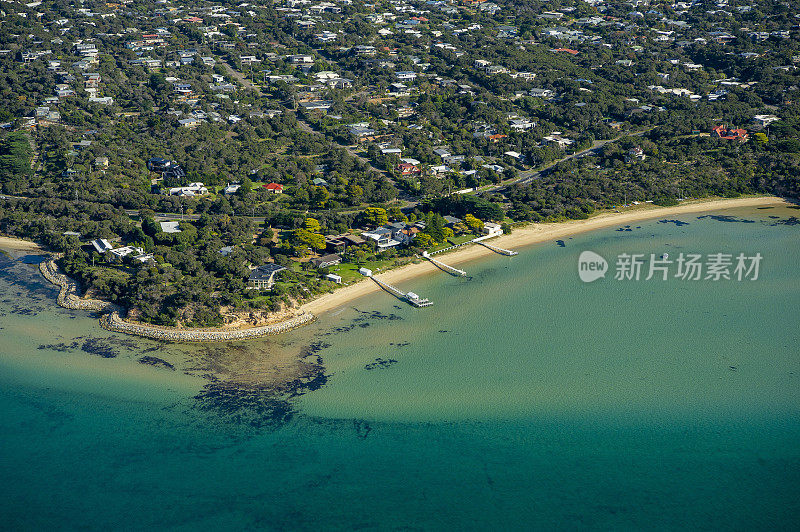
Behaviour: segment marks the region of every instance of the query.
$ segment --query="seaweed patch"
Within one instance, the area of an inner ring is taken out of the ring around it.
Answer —
[[[199,410],[218,416],[222,422],[258,429],[265,428],[277,428],[291,420],[295,413],[292,399],[320,388],[326,384],[328,379],[320,358],[314,354],[329,345],[319,341],[303,348],[304,359],[293,361],[287,365],[276,364],[269,355],[261,357],[259,351],[240,344],[226,344],[222,346],[210,346],[203,351],[194,366],[187,370],[187,374],[198,375],[210,381],[194,398],[194,406]]]
[[[709,214],[707,215],[698,216],[697,219],[704,219],[708,218],[716,221],[736,223],[755,223],[755,220],[744,219],[733,216],[725,215],[713,215]]]
[[[781,219],[769,225],[771,226],[795,226],[800,225],[800,219],[794,216],[784,220]]]
[[[142,364],[163,368],[175,371],[174,365],[160,358],[152,356],[143,356],[138,359],[138,363]]]
[[[364,370],[383,369],[390,367],[398,362],[398,361],[394,359],[390,359],[376,358],[374,362],[369,363],[364,366]]]
[[[662,219],[664,220],[659,220],[658,223],[665,224],[669,224],[671,223],[679,227],[682,226],[689,225],[689,222],[673,219]]]
[[[300,358],[305,358],[314,355],[318,353],[322,350],[331,346],[331,344],[323,342],[315,342],[301,349],[300,354]]]
[[[369,434],[372,430],[372,428],[367,422],[358,420],[353,420],[353,424],[356,434],[359,439],[366,439]]]
[[[97,338],[91,338],[84,341],[80,348],[84,352],[100,356],[104,358],[112,358],[116,357],[118,353],[113,348],[109,342],[105,339]]]

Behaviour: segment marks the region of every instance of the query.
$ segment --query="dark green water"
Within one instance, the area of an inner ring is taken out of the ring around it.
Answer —
[[[87,314],[51,308],[54,293],[29,266],[0,257],[0,515],[6,529],[272,529],[277,530],[360,529],[796,529],[800,511],[800,358],[797,311],[800,306],[800,226],[791,221],[798,209],[728,210],[715,217],[681,216],[678,223],[655,220],[633,225],[629,231],[606,230],[524,249],[517,258],[493,257],[467,264],[468,280],[437,274],[400,285],[435,301],[433,308],[414,310],[380,293],[324,315],[312,326],[269,341],[208,348],[159,344],[103,332]],[[590,285],[578,281],[576,260],[583,249],[596,251],[611,261],[620,253],[760,253],[764,256],[758,281],[613,281],[613,273]],[[273,352],[306,352],[309,363],[321,359],[328,382],[294,389],[300,396],[287,399],[258,386],[257,377],[238,388],[218,387],[264,370]],[[156,356],[176,366],[174,371],[137,363],[142,356]]]

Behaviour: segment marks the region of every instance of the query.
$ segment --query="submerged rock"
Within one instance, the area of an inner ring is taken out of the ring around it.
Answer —
[[[139,363],[156,367],[160,367],[174,371],[175,369],[174,365],[160,358],[147,355],[149,356],[143,356],[137,360]]]

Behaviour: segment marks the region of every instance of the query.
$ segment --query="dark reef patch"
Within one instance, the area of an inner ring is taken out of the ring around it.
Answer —
[[[106,358],[112,358],[116,357],[118,353],[106,339],[95,338],[91,338],[84,341],[84,342],[81,346],[81,350],[87,353],[92,354]]]
[[[55,344],[41,344],[36,348],[39,350],[50,350],[58,352],[67,352],[77,348],[79,344],[78,342],[74,342],[70,344],[67,344],[62,342]]]
[[[208,346],[201,353],[187,373],[205,378],[210,382],[194,397],[194,406],[201,411],[215,415],[224,423],[259,429],[266,428],[277,428],[291,420],[295,413],[292,399],[326,385],[328,377],[324,372],[321,358],[316,353],[329,345],[320,341],[302,348],[302,360],[294,359],[284,363],[278,363],[266,352],[253,346],[244,344],[231,344]]]
[[[555,241],[558,246],[563,248],[564,246],[565,248],[565,242],[562,240],[557,240]]]
[[[789,218],[784,220],[781,219],[769,225],[772,226],[783,226],[781,225],[790,226],[795,226],[800,225],[800,219],[793,216]]]
[[[671,223],[679,227],[682,226],[689,225],[689,222],[673,219],[662,219],[664,220],[660,220],[657,222],[663,224],[667,224]]]
[[[733,223],[755,223],[755,220],[744,219],[733,216],[725,215],[713,215],[710,214],[706,215],[698,216],[697,219],[711,219],[717,221]]]
[[[361,316],[353,321],[357,321],[365,319],[382,320],[402,320],[403,318],[398,315],[393,313],[389,314],[385,314],[381,312],[377,311],[361,311],[357,309],[353,309],[357,311]]]
[[[138,363],[142,364],[168,369],[175,371],[175,367],[170,363],[160,358],[151,356],[143,356],[138,359]]]
[[[618,232],[628,232],[632,231],[632,229],[630,225],[626,225],[615,230]]]
[[[47,349],[59,352],[65,352],[77,350],[105,358],[115,358],[119,353],[119,348],[125,348],[133,350],[138,348],[136,340],[126,337],[97,337],[93,338],[77,337],[70,343],[63,342],[51,344],[40,344],[37,349],[42,350]],[[144,352],[152,351],[154,348],[150,348]]]
[[[392,321],[397,320],[403,320],[403,317],[393,313],[387,314],[377,311],[362,311],[354,307],[355,312],[359,315],[351,321],[348,325],[333,328],[326,332],[319,335],[323,337],[351,331],[357,327],[366,328],[370,326],[369,320],[388,320]],[[402,307],[395,305],[395,308],[402,309]]]
[[[324,349],[332,345],[324,342],[315,342],[301,349],[300,354],[300,358],[305,358],[310,356],[315,355]]]
[[[364,370],[383,369],[390,367],[398,362],[398,361],[394,359],[390,359],[376,358],[374,362],[369,363],[364,366]]]
[[[37,265],[47,260],[47,257],[40,255],[24,255],[17,260],[24,264],[28,264]]]
[[[282,425],[290,420],[294,414],[294,410],[288,401],[275,397],[271,390],[255,386],[246,387],[233,382],[213,382],[206,385],[202,391],[194,397],[196,407],[203,411],[216,414],[231,423],[239,425],[248,425],[255,428],[259,428]]]
[[[359,439],[366,439],[369,434],[372,430],[372,428],[366,421],[358,420],[353,420],[353,424],[356,434]]]

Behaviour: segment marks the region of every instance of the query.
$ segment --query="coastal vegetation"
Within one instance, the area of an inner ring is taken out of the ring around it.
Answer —
[[[627,6],[568,2],[498,2],[408,7],[425,14],[383,16],[395,8],[387,3],[298,8],[281,3],[240,8],[185,3],[174,20],[161,5],[142,1],[123,5],[89,2],[83,9],[57,2],[7,6],[0,36],[9,45],[0,57],[0,233],[34,240],[64,254],[60,266],[90,294],[129,308],[138,320],[159,325],[216,326],[245,315],[261,315],[295,306],[352,281],[357,268],[389,268],[412,261],[416,254],[462,244],[498,223],[507,234],[517,224],[585,219],[601,211],[644,202],[671,206],[686,198],[772,194],[793,198],[800,196],[800,113],[796,104],[800,55],[795,18],[780,5],[764,0],[713,13],[699,4],[682,8],[657,2],[644,14]],[[248,278],[256,268],[270,264],[281,267],[269,289],[251,289]],[[90,243],[99,239],[138,251],[122,257],[100,251]],[[342,263],[315,268],[312,261],[336,254]]]

